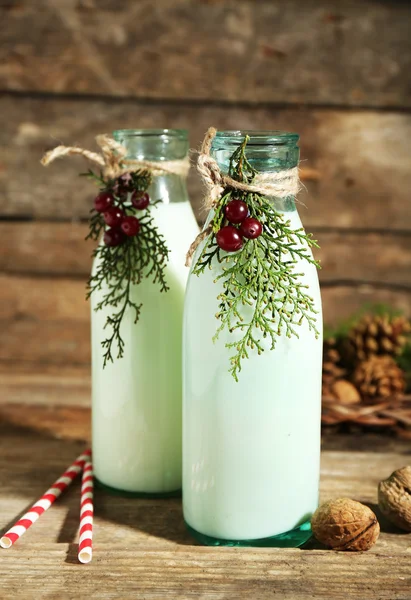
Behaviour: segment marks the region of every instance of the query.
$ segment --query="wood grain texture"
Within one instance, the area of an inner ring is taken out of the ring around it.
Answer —
[[[186,532],[182,518],[181,502],[177,499],[167,500],[132,499],[110,496],[99,488],[95,496],[94,561],[86,568],[78,564],[76,556],[79,502],[79,486],[78,481],[25,535],[11,550],[1,552],[0,570],[2,593],[26,600],[42,597],[48,600],[136,598],[156,599],[177,598],[184,600],[195,598],[214,599],[248,598],[292,600],[315,598],[327,600],[408,600],[411,581],[410,554],[410,535],[400,533],[381,519],[382,533],[377,545],[370,551],[362,554],[338,553],[322,549],[314,542],[302,550],[206,548],[196,545]],[[38,496],[84,448],[84,444],[52,439],[5,425],[0,427],[0,449],[3,459],[0,463],[0,512],[4,528]],[[376,500],[378,481],[407,461],[407,455],[399,453],[324,451],[322,457],[321,500],[347,495],[372,505]]]
[[[0,63],[0,87],[7,90],[44,91],[59,93],[96,94],[144,98],[158,98],[257,103],[301,103],[400,107],[411,106],[410,94],[411,46],[409,34],[410,6],[405,2],[314,0],[297,1],[263,0],[252,2],[245,0],[161,0],[157,1],[77,0],[39,1],[20,0],[1,3]]]
[[[0,297],[0,325],[2,332],[0,339],[0,360],[7,364],[27,363],[32,364],[39,362],[57,366],[87,365],[90,361],[90,308],[85,299],[85,281],[66,278],[0,275],[0,285],[3,291]],[[411,290],[407,288],[395,289],[363,284],[352,285],[324,285],[322,291],[325,323],[331,325],[336,324],[349,317],[366,304],[383,303],[403,311],[406,315],[411,316]]]
[[[0,273],[40,276],[63,276],[85,281],[91,271],[91,254],[94,247],[92,242],[84,242],[89,228],[86,223],[14,222],[0,221]],[[348,281],[360,283],[367,281],[391,286],[411,287],[411,234],[387,233],[369,233],[365,231],[332,231],[310,229],[321,244],[321,249],[315,252],[316,257],[321,260],[322,268],[319,273],[321,281],[330,284],[334,282]]]
[[[394,232],[372,233],[366,231],[358,232],[351,232],[342,230],[331,232],[312,230],[321,247],[314,255],[321,261],[320,282],[330,285],[337,282],[348,281],[360,283],[369,282],[386,285],[387,288],[396,286],[411,289],[411,236]]]
[[[60,364],[56,365],[38,362],[36,354],[31,357],[31,362],[17,361],[11,362],[7,360],[0,362],[0,404],[18,405],[59,406],[67,407],[78,406],[89,406],[91,397],[90,380],[90,365],[76,366]]]
[[[208,106],[143,102],[65,99],[53,98],[16,98],[7,96],[0,97],[0,112],[7,115],[0,132],[0,216],[74,220],[88,215],[96,188],[92,183],[78,177],[78,173],[85,170],[87,164],[80,158],[62,160],[45,169],[38,164],[43,153],[60,142],[95,149],[94,137],[99,133],[123,127],[133,128],[172,127],[189,129],[191,147],[198,148],[206,129],[212,124],[221,129],[280,129],[300,132],[302,166],[317,169],[321,179],[306,183],[307,193],[301,193],[300,199],[307,207],[301,206],[301,215],[307,227],[329,226],[345,228],[367,228],[411,231],[411,204],[408,199],[411,180],[409,161],[411,153],[411,115],[406,113],[252,107],[248,108]],[[191,200],[198,215],[204,218],[200,211],[203,186],[193,168],[188,181]]]
[[[82,400],[76,398],[71,389],[71,395],[65,394],[65,402],[75,401],[74,406],[66,405],[60,406],[55,404],[55,398],[50,394],[44,404],[27,403],[23,404],[6,403],[0,399],[0,423],[7,423],[8,427],[17,427],[22,430],[35,431],[41,434],[56,438],[61,438],[69,440],[82,441],[89,444],[91,439],[91,408],[79,406]],[[60,400],[64,397],[61,393]]]
[[[90,359],[90,325],[89,306],[85,299],[85,282],[53,278],[37,279],[33,277],[0,276],[0,286],[4,286],[0,298],[0,323],[2,327],[2,334],[0,338],[0,359],[9,362],[46,362],[52,364],[87,364]]]
[[[153,550],[95,545],[93,562],[86,568],[74,564],[75,545],[41,543],[36,545],[36,552],[25,549],[14,550],[14,556],[7,556],[2,561],[2,586],[6,592],[21,600],[33,600],[40,597],[49,600],[118,600],[124,598],[143,598],[147,600],[162,600],[166,598],[214,600],[248,599],[271,600],[276,597],[285,600],[319,599],[330,600],[408,600],[410,583],[409,552],[348,557],[324,551],[273,551],[255,550],[246,552],[233,549],[189,549]],[[25,574],[23,582],[18,581],[21,572]],[[95,557],[102,553],[102,558]]]
[[[0,424],[6,430],[15,430],[41,434],[45,438],[56,438],[70,441],[79,441],[89,444],[91,439],[91,411],[90,402],[83,403],[82,398],[78,398],[73,390],[56,399],[51,392],[46,392],[44,396],[49,395],[48,401],[43,398],[43,403],[38,403],[38,399],[34,398],[23,403],[9,402],[4,395],[0,396]],[[323,451],[352,452],[369,452],[405,454],[409,453],[409,439],[378,433],[379,430],[353,431],[342,433],[327,427],[322,429],[321,447]],[[37,370],[41,372],[50,368],[40,366]],[[58,376],[56,372],[55,377],[56,386],[58,382]],[[8,379],[3,376],[2,383]],[[35,384],[33,374],[31,376]]]
[[[411,317],[411,294],[409,290],[396,290],[382,287],[378,287],[370,284],[350,285],[341,284],[322,288],[322,295],[324,318],[324,323],[328,325],[337,325],[362,309],[366,305],[370,306],[379,304],[392,307],[392,309],[401,311],[406,316]]]
[[[91,255],[95,246],[91,240],[84,240],[89,230],[87,223],[71,222],[60,223],[46,222],[20,222],[0,221],[0,237],[2,241],[0,248],[0,272],[12,274],[13,273],[40,275],[52,275],[86,279],[90,275],[92,260]]]

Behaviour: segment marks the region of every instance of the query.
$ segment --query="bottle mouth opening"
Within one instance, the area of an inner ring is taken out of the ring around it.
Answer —
[[[276,130],[264,131],[258,130],[228,130],[224,131],[217,131],[216,136],[213,142],[219,145],[219,142],[236,146],[240,145],[243,141],[245,136],[249,136],[248,146],[286,145],[290,144],[295,145],[299,139],[299,135],[296,133]]]
[[[137,137],[142,138],[156,138],[165,140],[166,139],[173,139],[185,141],[188,140],[188,131],[183,129],[121,129],[113,131],[113,136],[115,140],[135,138]]]

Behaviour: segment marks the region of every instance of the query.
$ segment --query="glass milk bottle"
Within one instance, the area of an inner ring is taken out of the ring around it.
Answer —
[[[223,288],[214,281],[222,269],[214,257],[211,267],[198,276],[190,274],[186,292],[183,343],[184,382],[183,417],[183,500],[185,521],[192,534],[203,543],[210,545],[266,546],[291,547],[299,546],[310,537],[310,517],[317,507],[319,482],[322,346],[321,335],[317,339],[306,323],[296,327],[299,337],[278,337],[275,349],[271,350],[268,341],[262,354],[250,351],[248,359],[244,359],[237,383],[228,371],[233,352],[224,346],[233,339],[225,328],[214,344],[212,338],[219,324],[215,316],[218,311],[217,296]],[[230,157],[242,142],[246,133],[251,136],[245,154],[251,165],[260,172],[274,172],[295,167],[299,161],[298,135],[278,132],[218,132],[210,151],[224,174],[228,172]],[[317,327],[320,332],[322,328],[320,292],[316,266],[304,260],[294,266],[314,301],[317,312]],[[283,213],[293,229],[302,227],[293,196],[285,199],[271,199],[277,211]],[[192,270],[201,252],[204,242],[194,254]]]
[[[149,207],[161,234],[165,237],[170,252],[166,274],[169,291],[161,293],[158,285],[147,279],[134,286],[131,298],[142,305],[139,321],[134,325],[134,314],[127,312],[121,325],[121,334],[125,342],[124,356],[103,368],[103,350],[100,343],[108,336],[104,328],[109,310],[93,311],[105,290],[94,292],[91,297],[92,310],[92,445],[94,474],[98,481],[108,487],[138,495],[169,495],[181,490],[181,406],[182,402],[181,359],[181,336],[184,293],[188,274],[184,264],[187,247],[198,230],[188,197],[185,182],[179,175],[163,175],[154,177],[148,192],[152,200],[162,200],[158,205]],[[187,132],[182,130],[120,130],[113,133],[114,138],[129,150],[126,158],[155,161],[183,159],[188,153]]]

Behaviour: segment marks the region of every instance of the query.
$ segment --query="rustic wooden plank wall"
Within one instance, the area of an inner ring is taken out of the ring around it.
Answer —
[[[0,377],[4,394],[12,401],[41,400],[42,390],[59,400],[59,385],[69,385],[85,403],[89,393],[83,383],[89,362],[89,308],[84,300],[84,282],[90,267],[91,246],[83,241],[86,218],[94,191],[92,185],[76,176],[83,166],[80,160],[65,161],[44,169],[38,163],[43,152],[60,142],[94,147],[94,135],[122,127],[188,127],[192,147],[197,147],[210,123],[221,129],[286,129],[300,132],[303,165],[318,170],[319,180],[306,182],[307,191],[302,194],[302,219],[321,241],[323,297],[326,321],[332,323],[354,311],[365,302],[388,302],[411,314],[411,171],[410,166],[411,144],[411,6],[408,2],[375,0],[234,0],[17,0],[0,0],[0,201]],[[189,178],[189,192],[200,221],[201,185],[194,171]]]

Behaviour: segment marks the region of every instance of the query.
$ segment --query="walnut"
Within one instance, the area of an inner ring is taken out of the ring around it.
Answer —
[[[380,529],[378,521],[374,513],[366,506],[356,501],[346,498],[340,498],[340,499],[329,501],[320,506],[314,514],[311,522],[313,534],[317,540],[335,550],[365,551],[371,548],[377,540],[379,535]]]
[[[406,531],[411,532],[411,466],[407,466],[393,472],[389,478],[380,482],[378,489],[378,497],[380,510],[387,518],[390,521],[398,527]]]
[[[358,391],[352,383],[346,380],[338,380],[332,385],[331,389],[333,394],[338,400],[342,404],[348,404],[346,405],[356,404],[361,402],[361,397]]]

